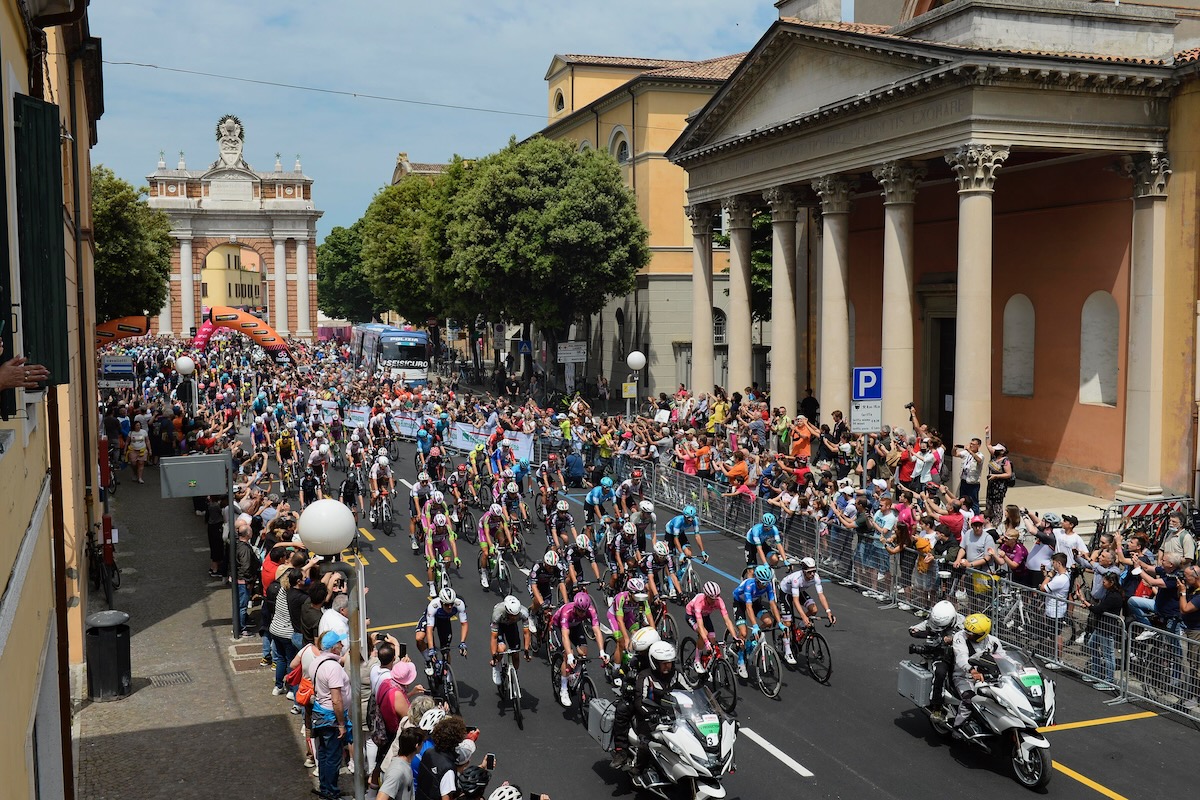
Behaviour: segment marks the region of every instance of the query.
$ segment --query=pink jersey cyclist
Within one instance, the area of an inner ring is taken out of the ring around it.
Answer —
[[[694,628],[697,618],[703,622],[705,630],[710,633],[714,631],[711,620],[711,615],[717,611],[723,618],[728,616],[727,608],[721,596],[709,598],[705,593],[699,593],[692,600],[688,602],[685,608],[685,615],[690,625]]]

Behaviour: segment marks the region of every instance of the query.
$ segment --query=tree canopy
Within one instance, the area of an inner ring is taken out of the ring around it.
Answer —
[[[381,306],[394,310],[409,320],[422,321],[432,315],[437,317],[440,304],[436,301],[427,241],[432,231],[426,203],[433,190],[433,182],[422,176],[410,176],[400,182],[384,188],[376,194],[362,219],[362,261],[373,293]]]
[[[322,312],[334,318],[347,320],[354,323],[367,322],[378,317],[385,307],[371,290],[368,273],[361,258],[363,222],[361,218],[348,228],[334,227],[317,249],[318,289],[319,306]]]
[[[167,299],[172,244],[169,219],[163,212],[151,209],[145,200],[146,188],[138,189],[101,164],[92,168],[92,202],[95,243],[95,291],[97,320],[102,321],[125,316],[159,313]]]

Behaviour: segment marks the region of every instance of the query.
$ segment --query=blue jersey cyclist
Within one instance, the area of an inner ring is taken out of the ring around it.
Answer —
[[[738,654],[738,672],[744,679],[748,674],[745,663],[745,653],[754,646],[752,639],[756,638],[761,629],[772,629],[781,615],[776,596],[772,569],[765,565],[760,565],[755,568],[753,576],[744,580],[734,589],[733,596],[736,612],[736,622],[740,638],[746,640],[746,646]]]
[[[694,555],[688,540],[688,530],[690,529],[696,540],[696,544],[701,550],[701,558],[707,562],[710,558],[704,549],[700,533],[698,515],[696,507],[692,505],[688,505],[683,508],[683,513],[670,519],[665,526],[666,536],[674,546],[677,552],[690,558]]]
[[[787,558],[782,541],[782,536],[776,524],[777,520],[775,514],[765,512],[760,523],[753,526],[749,529],[745,537],[745,550],[747,567],[759,564],[778,565],[780,561]]]
[[[612,501],[615,497],[612,478],[606,476],[601,479],[600,484],[592,488],[585,497],[585,507],[586,513],[585,524],[591,525],[595,521],[603,517],[608,513],[604,506],[606,502]]]

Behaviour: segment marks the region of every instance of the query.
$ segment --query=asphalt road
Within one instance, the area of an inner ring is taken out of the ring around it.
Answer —
[[[826,589],[839,624],[822,631],[832,647],[833,672],[829,685],[820,685],[803,673],[786,672],[780,698],[772,701],[742,682],[735,715],[741,727],[736,748],[737,771],[724,781],[730,797],[751,800],[778,796],[783,787],[807,798],[913,798],[966,788],[974,800],[1019,796],[1024,790],[1012,779],[1006,759],[995,759],[967,745],[948,743],[932,731],[925,716],[896,692],[897,663],[907,655],[912,614],[882,609],[853,590],[835,584]],[[633,796],[628,776],[608,768],[608,756],[556,700],[545,661],[522,664],[525,728],[519,731],[507,708],[502,708],[491,680],[487,654],[490,612],[500,595],[482,591],[474,565],[477,549],[461,541],[462,577],[451,581],[466,603],[471,624],[468,658],[454,660],[465,720],[482,730],[478,751],[497,754],[497,777],[560,800]],[[1056,768],[1047,793],[1057,798],[1135,798],[1149,793],[1175,795],[1191,790],[1187,765],[1199,740],[1193,729],[1134,705],[1105,706],[1107,696],[1069,677],[1057,677],[1057,728],[1047,731]],[[363,552],[370,630],[388,630],[416,650],[411,628],[428,601],[423,560],[411,554],[407,534],[407,489],[401,489],[396,536],[388,537],[370,528]],[[704,536],[712,562],[700,568],[701,580],[714,576],[730,591],[743,563],[741,545],[714,532]],[[412,482],[412,446],[403,447],[398,476]],[[530,539],[530,555],[541,554],[540,536]],[[673,606],[676,622],[685,629],[681,610]],[[609,688],[597,678],[602,697]]]

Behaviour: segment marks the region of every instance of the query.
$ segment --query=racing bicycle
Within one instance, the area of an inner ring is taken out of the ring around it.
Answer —
[[[736,659],[736,652],[742,646],[739,639],[719,641],[710,633],[710,647],[697,657],[697,637],[687,636],[681,641],[679,649],[679,661],[682,679],[685,685],[692,689],[699,689],[707,684],[718,704],[726,714],[733,714],[737,700],[737,684],[732,661]]]

